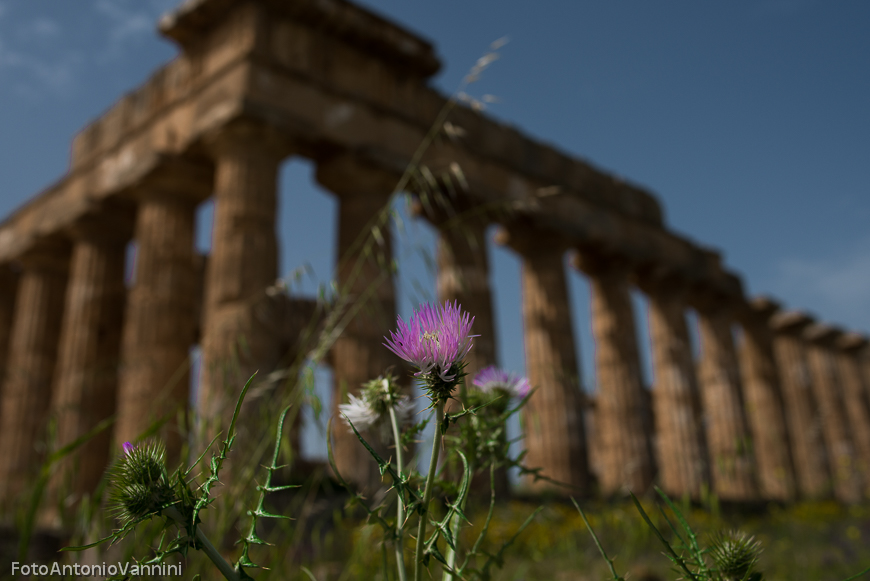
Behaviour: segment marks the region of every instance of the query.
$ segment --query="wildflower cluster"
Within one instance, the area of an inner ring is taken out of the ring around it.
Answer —
[[[397,331],[391,333],[386,346],[416,366],[428,390],[438,428],[434,431],[429,471],[425,478],[403,461],[403,429],[410,422],[414,407],[390,371],[368,382],[340,408],[345,420],[379,465],[381,473],[390,475],[395,505],[384,494],[374,507],[366,506],[362,494],[352,496],[384,530],[382,562],[385,569],[389,566],[387,546],[392,545],[398,581],[421,581],[433,558],[442,564],[443,581],[458,579],[492,579],[490,568],[502,565],[505,551],[539,511],[530,514],[517,533],[494,552],[482,548],[493,513],[497,470],[510,466],[532,473],[510,455],[505,423],[533,394],[527,378],[489,365],[455,396],[463,410],[447,414],[444,406],[464,377],[465,358],[472,345],[471,325],[474,320],[455,303],[434,307],[426,305],[413,314],[407,325],[399,318]],[[256,487],[260,494],[247,535],[241,541],[242,553],[235,565],[228,563],[199,527],[201,511],[210,505],[209,492],[235,439],[234,427],[249,381],[239,398],[227,437],[212,458],[205,481],[197,486],[190,474],[205,454],[186,470],[178,469],[170,477],[165,464],[165,449],[160,442],[127,443],[111,474],[113,506],[123,528],[98,542],[120,540],[140,522],[153,516],[164,516],[163,539],[172,527],[177,533],[165,546],[162,538],[148,564],[160,563],[173,552],[186,556],[190,549],[203,550],[227,581],[252,579],[246,571],[258,567],[248,556],[251,546],[267,544],[257,534],[258,518],[287,518],[269,512],[264,505],[265,495],[293,487],[272,485],[272,475],[283,467],[278,464],[283,430],[289,407],[280,414],[276,431],[274,453],[264,482]],[[681,578],[703,581],[763,581],[763,574],[757,570],[761,544],[741,532],[721,533],[705,549],[678,509],[660,490],[656,490],[681,527],[681,532],[662,509],[662,514],[679,542],[672,545],[652,522],[638,499],[631,495],[640,514],[662,543]],[[468,521],[465,512],[473,475],[489,471],[490,509],[482,531],[469,550],[460,546],[460,531]],[[362,437],[360,431],[373,431],[387,445],[392,434],[396,457],[384,460]],[[439,465],[444,450],[459,470],[446,470],[453,475],[462,474],[457,485],[442,480],[446,463]],[[406,568],[405,539],[410,536],[415,540],[413,578]],[[622,580],[581,510],[584,519],[615,580]],[[341,484],[349,486],[338,472],[330,449],[330,461]],[[441,511],[430,511],[430,504],[438,497]],[[408,528],[416,517],[416,536],[408,534]],[[396,511],[394,520],[385,511],[394,505]],[[423,424],[407,431],[418,434]]]

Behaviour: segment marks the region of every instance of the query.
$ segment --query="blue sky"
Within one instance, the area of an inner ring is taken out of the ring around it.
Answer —
[[[508,36],[499,58],[469,92],[498,96],[487,112],[535,137],[649,189],[660,198],[669,227],[697,242],[721,250],[729,267],[742,275],[748,294],[770,293],[790,307],[808,309],[825,320],[860,330],[870,330],[870,39],[870,3],[860,1],[770,0],[718,2],[622,0],[618,2],[489,0],[459,1],[367,0],[361,3],[433,41],[445,67],[432,82],[449,94],[492,41]],[[170,0],[79,0],[72,2],[0,1],[0,217],[65,173],[72,135],[175,54],[175,47],[155,34],[157,17],[177,2]],[[307,293],[330,276],[333,252],[331,245],[334,201],[311,182],[312,164],[295,159],[282,168],[280,235],[283,244],[282,273],[308,263],[315,274],[301,285]],[[523,370],[518,263],[506,250],[492,249],[502,362],[509,369]],[[406,314],[420,295],[414,287],[434,289],[420,254],[431,250],[431,234],[425,226],[408,223],[402,239],[402,312]],[[593,374],[587,284],[575,273],[569,278],[584,375],[591,386]],[[208,247],[208,209],[203,209],[201,247]],[[638,326],[645,343],[645,312],[638,311]]]

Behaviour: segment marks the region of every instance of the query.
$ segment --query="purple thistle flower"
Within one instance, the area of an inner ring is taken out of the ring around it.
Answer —
[[[128,455],[134,450],[135,446],[129,442],[125,442],[122,447],[125,454]]]
[[[485,368],[479,372],[473,381],[473,385],[482,392],[487,393],[492,393],[498,391],[502,391],[512,397],[523,398],[529,393],[531,387],[526,377],[505,371],[493,365]]]
[[[391,332],[384,345],[398,356],[420,369],[414,376],[424,376],[430,383],[437,382],[448,384],[458,381],[460,370],[460,364],[471,348],[473,335],[469,335],[474,318],[462,312],[457,300],[452,306],[449,302],[435,307],[425,304],[412,314],[407,325],[400,316],[397,321],[397,332]]]

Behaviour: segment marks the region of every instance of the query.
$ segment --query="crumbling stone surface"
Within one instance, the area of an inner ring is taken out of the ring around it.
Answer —
[[[32,250],[19,258],[22,270],[20,278],[17,303],[12,327],[2,399],[2,417],[0,421],[0,444],[5,452],[0,457],[0,504],[7,510],[23,493],[28,482],[33,479],[45,456],[46,442],[45,428],[48,417],[53,375],[56,363],[69,266],[69,246],[60,242],[52,241]]]
[[[651,487],[655,470],[651,439],[649,400],[642,381],[634,315],[629,293],[628,263],[582,250],[575,255],[575,266],[581,269],[589,276],[592,296],[592,327],[595,340],[595,354],[597,385],[596,408],[596,421],[601,449],[602,468],[599,477],[600,488],[606,494],[642,492]]]
[[[815,499],[828,497],[831,493],[831,479],[828,458],[822,437],[822,421],[819,414],[815,391],[812,385],[813,380],[809,368],[805,345],[801,336],[802,331],[814,321],[803,313],[792,311],[777,314],[770,323],[775,331],[774,348],[780,375],[787,422],[800,497]]]
[[[687,288],[677,280],[666,278],[647,282],[644,288],[649,297],[649,320],[654,374],[652,396],[654,410],[657,457],[661,487],[667,493],[678,498],[686,494],[694,498],[700,498],[703,487],[710,484],[709,468],[700,417],[701,410],[700,395],[685,316]]]
[[[739,352],[746,409],[756,461],[759,491],[763,498],[784,501],[795,500],[797,493],[783,398],[773,348],[773,333],[770,327],[770,319],[779,308],[778,304],[764,297],[759,297],[749,303],[740,316],[743,332],[743,339]]]
[[[584,414],[584,400],[579,381],[580,374],[576,356],[563,256],[566,249],[565,240],[521,227],[518,232],[506,229],[500,233],[500,241],[511,246],[522,258],[522,310],[527,372],[530,383],[538,390],[529,401],[523,413],[527,454],[524,462],[531,468],[541,468],[541,475],[572,486],[573,490],[560,488],[546,481],[529,479],[526,485],[534,491],[550,490],[565,494],[584,494],[590,490],[590,483]]]
[[[55,449],[69,445],[114,415],[118,381],[119,350],[126,294],[124,284],[125,245],[132,233],[132,212],[103,212],[99,218],[84,221],[76,225],[72,232],[74,240],[59,339],[58,355],[51,398],[51,412],[56,423]],[[45,505],[49,512],[62,505],[71,512],[81,499],[96,488],[109,461],[111,431],[105,430],[83,444],[81,448],[61,460],[49,485],[49,498]],[[44,517],[50,522],[61,516],[48,514]],[[59,492],[66,487],[65,498]]]
[[[704,302],[699,306],[698,317],[702,353],[698,368],[702,399],[706,415],[706,434],[714,489],[720,498],[731,500],[748,500],[756,497],[758,493],[754,459],[746,415],[738,365],[732,331],[732,316],[726,306]]]
[[[861,355],[868,343],[867,338],[856,333],[847,333],[838,338],[834,354],[842,383],[842,393],[855,455],[854,461],[857,468],[863,496],[870,497],[870,385],[861,368]]]
[[[848,503],[858,502],[861,498],[860,482],[854,466],[855,456],[845,404],[841,378],[833,350],[834,345],[841,332],[832,326],[816,324],[805,329],[804,334],[807,345],[810,372],[821,421],[823,439],[827,449],[835,497],[839,500]]]

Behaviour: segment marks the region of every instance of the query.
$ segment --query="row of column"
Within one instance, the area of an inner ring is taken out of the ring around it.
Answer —
[[[261,378],[290,359],[276,338],[275,323],[259,305],[278,276],[278,246],[275,228],[279,164],[293,150],[269,128],[249,123],[235,123],[206,141],[211,160],[202,164],[170,158],[113,206],[102,205],[71,228],[19,257],[17,272],[0,268],[0,449],[0,500],[7,515],[26,494],[50,455],[85,438],[85,444],[52,468],[43,523],[54,527],[84,495],[93,492],[107,465],[112,447],[156,432],[166,442],[171,462],[175,462],[191,434],[188,412],[190,368],[188,354],[200,329],[203,359],[198,408],[204,436],[215,434],[220,420],[224,429],[244,382],[256,370]],[[348,156],[323,164],[319,176],[339,197],[339,282],[349,292],[350,304],[363,307],[333,347],[336,387],[351,391],[395,361],[383,355],[381,332],[396,321],[388,227],[375,249],[356,240],[388,200],[395,178],[354,167]],[[194,249],[196,206],[211,194],[215,202],[212,250],[203,276],[203,262]],[[239,422],[238,449],[264,432],[252,414],[264,406],[272,419],[275,407],[266,405],[287,393],[259,389],[249,398],[248,421]],[[135,267],[129,291],[124,283],[125,250],[131,237],[136,243]],[[380,281],[372,297],[360,297],[371,280]],[[362,271],[356,270],[354,256],[363,256]],[[350,463],[357,461],[355,444]]]
[[[690,295],[688,285],[667,277],[638,277],[649,298],[649,317],[654,375],[652,389],[654,429],[645,442],[656,441],[654,451],[639,444],[647,413],[633,406],[645,404],[639,379],[636,341],[628,291],[629,270],[617,260],[588,259],[595,253],[579,251],[577,264],[590,278],[593,305],[592,318],[598,382],[596,416],[601,462],[598,484],[604,493],[645,489],[653,480],[652,466],[656,466],[660,484],[670,494],[697,496],[705,483],[723,500],[818,498],[831,495],[844,502],[856,502],[867,492],[870,433],[867,428],[870,395],[868,370],[860,368],[866,340],[812,323],[804,314],[775,315],[779,306],[763,298],[742,306],[709,293],[694,291]],[[700,360],[693,363],[684,314],[690,304],[696,309],[701,347]],[[739,321],[743,333],[739,352],[735,349],[732,326]],[[620,353],[619,365],[612,365],[615,351]],[[524,299],[524,308],[531,308],[532,299]]]
[[[48,452],[73,443],[115,413],[115,426],[92,439],[57,470],[51,486],[57,507],[73,503],[93,488],[107,462],[110,444],[136,439],[159,419],[172,456],[177,455],[187,434],[188,353],[200,325],[204,361],[198,405],[203,420],[227,420],[242,384],[256,369],[262,374],[286,362],[285,355],[254,306],[277,276],[276,198],[278,165],[293,149],[266,127],[239,122],[208,140],[209,165],[170,160],[130,193],[135,208],[103,208],[56,239],[46,240],[20,258],[21,273],[0,275],[0,353],[7,353],[0,409],[0,499],[7,505],[21,494]],[[806,317],[778,313],[774,304],[730,305],[720,297],[691,289],[676,276],[635,274],[630,263],[581,248],[572,265],[590,277],[597,380],[593,432],[586,427],[591,410],[580,384],[563,257],[570,244],[553,234],[515,225],[500,236],[522,259],[523,322],[528,376],[537,390],[525,411],[526,464],[582,495],[594,490],[589,448],[596,447],[598,488],[605,494],[645,490],[656,478],[670,494],[698,496],[706,484],[723,499],[819,497],[831,494],[850,503],[865,494],[870,454],[867,368],[864,339],[813,326]],[[396,311],[390,229],[385,211],[396,177],[345,154],[318,164],[318,180],[339,197],[337,261],[338,312],[345,316],[330,354],[335,380],[333,410],[363,383],[399,362],[380,346],[384,332],[394,324]],[[471,208],[457,207],[458,215],[429,216],[438,229],[438,300],[458,300],[476,316],[475,332],[481,335],[471,356],[469,375],[497,360],[483,216],[467,220]],[[643,385],[630,289],[635,282],[648,294],[654,377],[652,392]],[[348,479],[364,484],[377,480],[376,470],[344,429],[333,429],[337,466]],[[194,247],[195,206],[211,194],[215,200],[213,246],[201,290]],[[702,357],[694,362],[685,315],[690,302],[698,313]],[[124,292],[124,247],[132,235],[138,248],[133,287]],[[744,332],[739,354],[735,347],[731,326],[738,319]],[[529,484],[537,490],[554,486],[546,480]],[[240,427],[261,431],[257,422],[243,422]]]
[[[787,500],[833,496],[844,502],[856,502],[870,491],[870,372],[865,338],[817,324],[801,313],[779,313],[779,305],[763,297],[745,304],[691,286],[673,274],[633,272],[628,262],[584,248],[573,254],[573,265],[590,279],[597,386],[594,405],[590,406],[580,386],[563,259],[571,244],[553,234],[536,230],[528,224],[518,223],[498,232],[496,241],[513,249],[522,259],[522,305],[527,374],[536,391],[524,413],[525,465],[542,469],[540,474],[570,486],[566,489],[547,481],[527,482],[528,488],[588,493],[594,490],[589,449],[595,446],[597,489],[604,494],[645,491],[656,479],[667,493],[698,498],[706,488],[725,500]],[[469,241],[482,241],[487,222],[456,205],[453,220],[433,219],[431,210],[425,214],[439,229],[439,300],[454,299],[470,306],[487,334],[493,327],[485,244],[469,249]],[[630,290],[633,281],[647,294],[654,375],[651,391],[643,386]],[[686,311],[691,305],[696,310],[702,356],[695,362],[686,321]],[[486,364],[495,363],[495,352],[485,343],[481,354]],[[732,330],[739,323],[742,337],[738,351]],[[593,431],[585,425],[589,416],[595,417]]]
[[[99,205],[65,231],[43,241],[19,258],[17,284],[7,279],[3,294],[0,348],[0,359],[5,363],[0,394],[0,498],[7,514],[30,489],[42,467],[50,470],[47,501],[41,520],[55,525],[63,512],[95,489],[107,465],[112,442],[135,440],[159,419],[168,420],[160,431],[176,461],[181,444],[179,417],[185,411],[189,389],[188,352],[195,340],[197,292],[197,277],[193,235],[195,206],[209,193],[209,183],[196,185],[186,179],[191,172],[185,170],[179,180],[169,168],[163,168],[161,175],[148,177],[132,194],[132,199]],[[128,292],[125,282],[127,243],[133,236],[137,243],[135,282]],[[75,451],[48,465],[51,456],[71,446]]]

